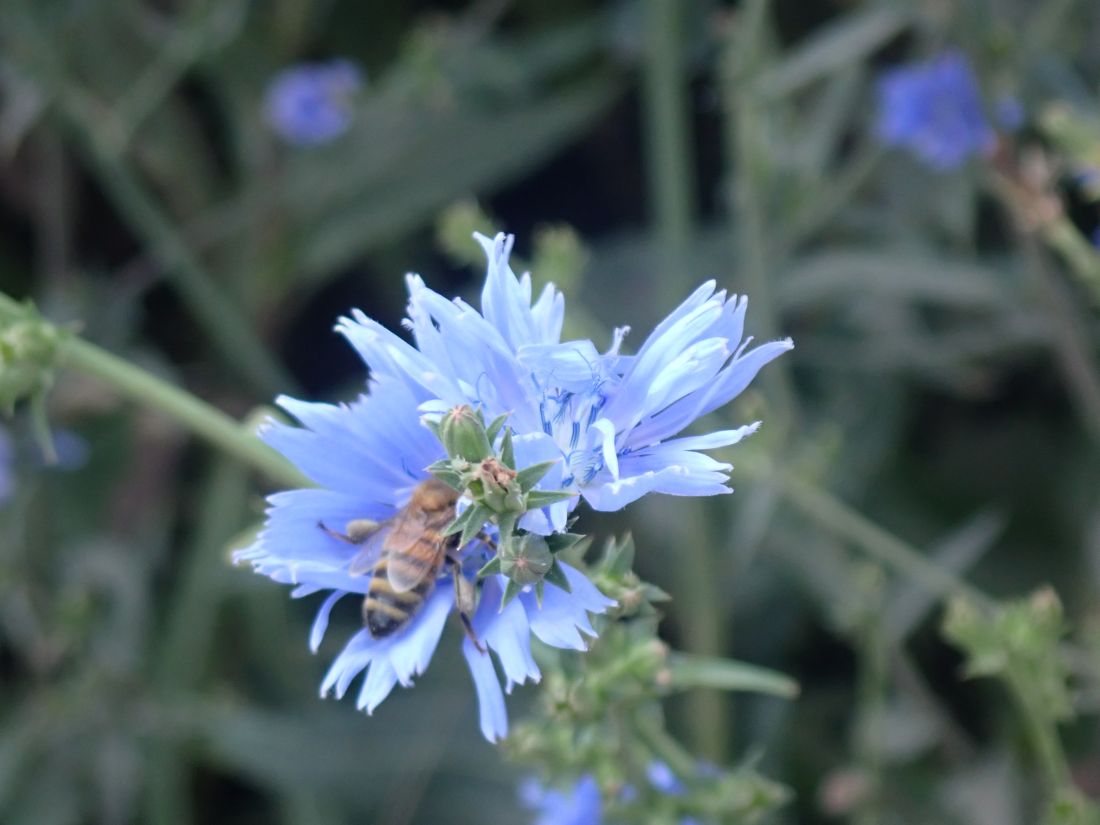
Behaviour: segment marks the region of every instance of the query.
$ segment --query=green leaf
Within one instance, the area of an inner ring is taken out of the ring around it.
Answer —
[[[480,505],[471,505],[463,514],[470,513],[469,518],[463,529],[460,541],[460,546],[464,546],[479,536],[491,515],[491,510]]]
[[[618,539],[609,540],[605,553],[603,563],[609,575],[613,577],[621,577],[630,572],[633,566],[635,550],[632,534],[627,533]]]
[[[586,129],[613,101],[620,84],[614,74],[597,70],[554,92],[532,92],[497,107],[435,106],[410,100],[398,77],[388,84],[385,78],[357,113],[356,123],[345,138],[322,153],[299,153],[289,160],[280,198],[294,224],[293,238],[299,239],[297,269],[302,278],[318,284],[370,250],[419,226],[428,225],[439,210],[469,191],[490,191],[536,165]],[[382,198],[368,196],[384,190],[389,196]],[[371,152],[361,152],[362,145],[371,145]]]
[[[551,552],[556,554],[569,549],[575,546],[579,542],[587,537],[583,534],[567,533],[557,533],[544,537]]]
[[[670,656],[671,686],[675,691],[693,688],[707,688],[731,691],[760,693],[790,699],[796,697],[800,690],[797,682],[784,674],[753,665],[733,660],[682,653],[674,653]]]
[[[477,509],[485,509],[478,505],[471,505],[459,515],[454,518],[443,530],[443,535],[448,536],[465,531],[469,523],[475,518]],[[484,522],[474,522],[479,524]]]
[[[496,438],[508,417],[509,413],[503,413],[493,420],[487,427],[487,436],[491,444]]]
[[[518,482],[523,492],[529,492],[547,473],[551,468],[560,463],[560,459],[541,462],[531,465],[517,473],[516,481]]]
[[[428,472],[457,491],[462,492],[464,487],[460,474],[454,470],[452,462],[448,459],[444,459],[434,463],[426,468]]]
[[[554,585],[568,593],[571,593],[571,586],[560,564],[556,560],[545,575],[544,580]]]
[[[501,462],[510,469],[515,470],[515,462],[513,442],[511,428],[505,431],[501,449]]]
[[[439,421],[424,415],[421,419],[422,423],[431,431],[436,438],[441,440],[441,426]]]
[[[789,95],[814,82],[848,66],[859,62],[899,34],[910,23],[911,15],[898,9],[873,8],[853,13],[821,29],[806,42],[760,76],[758,82],[759,91],[768,96],[781,97]]]
[[[526,495],[526,510],[533,510],[554,504],[558,502],[573,498],[578,494],[567,491],[549,491],[533,490]]]

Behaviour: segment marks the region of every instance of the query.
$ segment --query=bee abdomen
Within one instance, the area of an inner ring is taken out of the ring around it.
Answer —
[[[435,583],[434,577],[427,577],[411,590],[404,592],[395,591],[382,570],[375,569],[362,608],[364,623],[371,635],[376,638],[381,638],[391,635],[406,625],[420,609]]]

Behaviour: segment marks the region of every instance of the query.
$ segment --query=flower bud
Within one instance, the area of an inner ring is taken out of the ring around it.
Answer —
[[[535,584],[543,578],[553,565],[554,558],[544,538],[536,534],[527,534],[513,537],[502,545],[499,551],[502,573],[518,584],[525,585]]]
[[[522,490],[516,479],[518,473],[504,465],[496,458],[486,458],[475,471],[475,483],[470,485],[472,490],[476,492],[488,508],[497,513],[521,513],[525,510]]]
[[[468,405],[458,405],[444,415],[440,425],[440,438],[450,458],[460,458],[470,462],[479,462],[493,454],[491,448],[483,421]]]
[[[55,327],[40,321],[24,320],[13,323],[0,333],[0,408],[8,412],[14,407],[15,403],[45,390],[51,385],[58,347],[59,337]]]

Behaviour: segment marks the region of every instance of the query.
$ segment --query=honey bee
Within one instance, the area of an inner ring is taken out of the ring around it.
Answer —
[[[381,522],[359,519],[348,522],[345,534],[337,533],[320,522],[319,527],[331,536],[360,548],[349,564],[349,574],[353,576],[371,575],[362,606],[363,623],[373,638],[382,639],[394,634],[409,624],[431,595],[445,566],[450,567],[455,588],[455,606],[467,634],[480,652],[484,651],[474,632],[470,618],[476,605],[476,587],[460,573],[459,534],[444,536],[443,531],[454,518],[458,492],[438,479],[430,478],[417,485],[407,503],[391,518]]]

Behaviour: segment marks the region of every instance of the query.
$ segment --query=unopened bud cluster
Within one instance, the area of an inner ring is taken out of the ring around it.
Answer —
[[[505,604],[527,587],[532,587],[540,600],[546,581],[569,591],[569,583],[554,556],[577,542],[583,537],[566,533],[543,537],[518,528],[519,519],[526,513],[570,498],[572,494],[562,490],[539,490],[534,488],[556,462],[544,462],[517,470],[510,429],[505,426],[506,416],[502,416],[487,425],[481,413],[461,404],[441,416],[438,421],[424,419],[444,446],[448,457],[430,466],[429,471],[462,493],[470,502],[448,529],[448,534],[461,533],[462,545],[483,534],[488,523],[497,527],[496,553],[478,575],[503,574],[509,581],[503,596]]]
[[[11,415],[17,402],[40,395],[49,389],[52,384],[61,335],[54,326],[42,320],[29,311],[27,317],[11,321],[0,332],[0,412]]]

